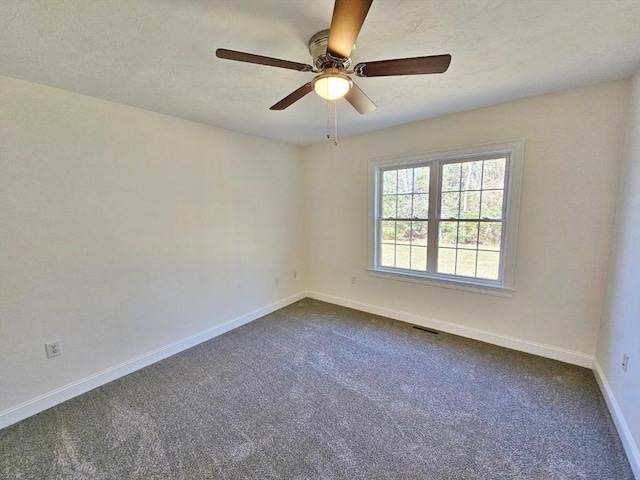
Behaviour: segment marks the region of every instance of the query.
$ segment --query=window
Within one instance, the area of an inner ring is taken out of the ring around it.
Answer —
[[[508,296],[513,289],[513,279],[519,198],[524,142],[520,140],[511,142],[389,160],[378,160],[370,162],[371,216],[370,269],[373,275],[435,284]]]

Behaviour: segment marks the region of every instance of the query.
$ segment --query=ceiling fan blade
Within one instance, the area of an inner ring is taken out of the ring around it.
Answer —
[[[334,7],[329,36],[327,50],[333,57],[346,58],[350,57],[354,44],[364,22],[366,16],[373,0],[336,0]]]
[[[398,59],[359,63],[354,68],[354,74],[360,77],[372,77],[391,76],[406,75],[429,74],[444,73],[449,67],[451,60],[451,54]]]
[[[219,58],[237,61],[290,69],[305,72],[313,71],[313,67],[309,65],[300,63],[252,54],[236,51],[224,49],[216,49],[216,56]]]
[[[377,108],[376,106],[360,88],[354,83],[349,91],[344,97],[360,114],[364,114],[369,113]]]
[[[311,81],[296,90],[272,106],[269,110],[283,110],[302,98],[313,90],[311,83]]]

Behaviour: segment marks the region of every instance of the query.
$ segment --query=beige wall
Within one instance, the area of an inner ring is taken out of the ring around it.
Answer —
[[[621,431],[621,437],[628,436],[628,441],[624,442],[630,457],[635,456],[636,475],[640,478],[640,365],[640,70],[633,78],[619,184],[612,240],[612,244],[605,301],[596,357],[602,375],[615,400],[613,416],[618,415],[628,427],[628,432]],[[625,352],[630,358],[626,373],[622,368],[622,357]]]
[[[1,76],[0,83],[1,238],[0,411],[16,405],[304,290],[301,187],[302,173],[298,148]],[[45,358],[44,342],[61,339],[63,355],[51,360]],[[280,275],[280,285],[274,285],[273,275]],[[292,270],[301,272],[294,281]]]
[[[338,149],[328,142],[302,149],[0,76],[0,255],[2,299],[0,306],[0,413],[169,344],[305,291],[436,320],[465,329],[464,333],[482,332],[582,355],[589,360],[594,355],[604,296],[610,245],[613,245],[602,334],[597,357],[638,439],[637,391],[628,380],[637,374],[638,345],[633,343],[635,313],[633,265],[637,260],[638,130],[638,79],[636,75],[632,115],[625,124],[630,82],[617,82],[553,94],[439,118],[341,140]],[[367,160],[519,139],[526,139],[514,296],[508,299],[368,276]],[[61,339],[63,355],[51,361],[44,358],[44,342]],[[631,355],[627,376],[619,372],[620,348]],[[615,224],[616,190],[620,163],[624,166]],[[628,130],[623,154],[623,131]]]
[[[495,339],[504,336],[551,347],[560,353],[564,350],[581,353],[588,363],[594,353],[600,320],[625,111],[629,84],[622,81],[548,95],[438,118],[341,140],[338,149],[328,142],[303,149],[306,179],[309,291],[357,302],[357,306],[377,306],[464,327],[468,331],[490,332]],[[511,299],[367,276],[368,199],[367,184],[367,160],[497,142],[525,138],[525,153],[514,292]],[[351,275],[357,275],[357,284],[351,284]]]

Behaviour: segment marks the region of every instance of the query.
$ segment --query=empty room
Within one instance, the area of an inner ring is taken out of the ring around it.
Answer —
[[[636,0],[4,0],[0,2],[0,479],[552,479],[640,480],[640,3]]]

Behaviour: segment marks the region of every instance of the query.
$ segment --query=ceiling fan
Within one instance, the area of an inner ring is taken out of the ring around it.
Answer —
[[[308,72],[319,73],[312,81],[305,84],[272,106],[270,110],[283,110],[313,91],[323,98],[329,100],[336,100],[343,97],[362,115],[374,110],[376,106],[369,98],[351,79],[350,75],[361,77],[374,77],[444,73],[448,68],[452,58],[449,54],[358,63],[351,69],[351,56],[357,38],[373,0],[335,0],[330,29],[319,32],[312,36],[308,43],[309,51],[313,59],[313,66],[306,64],[224,49],[217,49],[215,55],[219,58]]]

